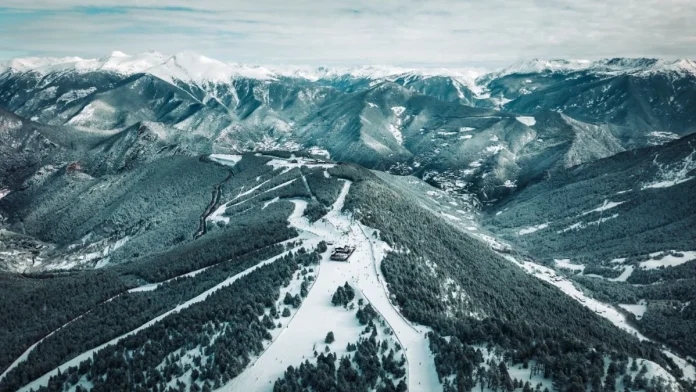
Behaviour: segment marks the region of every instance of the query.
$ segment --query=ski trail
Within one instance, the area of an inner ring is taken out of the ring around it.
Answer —
[[[351,184],[346,180],[339,196],[325,217],[312,224],[302,215],[308,203],[304,200],[292,200],[296,207],[288,222],[300,232],[300,237],[315,242],[322,240],[334,243],[330,248],[347,244],[356,245],[356,250],[347,262],[329,261],[330,251],[325,252],[320,262],[321,272],[295,316],[273,343],[252,364],[220,390],[227,391],[243,390],[249,392],[272,391],[275,380],[283,376],[288,366],[297,366],[306,360],[313,359],[315,350],[319,352],[325,347],[324,338],[328,331],[334,331],[336,341],[329,346],[340,357],[347,354],[346,347],[347,342],[357,342],[364,327],[357,320],[354,313],[331,304],[331,298],[337,287],[347,282],[357,288],[362,295],[375,309],[391,328],[403,348],[407,361],[407,379],[410,391],[442,391],[425,334],[429,329],[411,324],[402,316],[389,300],[388,291],[380,278],[379,267],[382,259],[390,249],[387,244],[377,239],[373,230],[352,219],[350,215],[341,213]]]
[[[298,251],[301,247],[296,247],[259,263],[231,277],[193,298],[154,318],[135,329],[117,337],[97,347],[87,351],[66,362],[35,380],[21,388],[18,392],[27,392],[31,389],[37,389],[48,384],[49,378],[61,372],[65,372],[69,367],[78,366],[81,362],[90,358],[93,354],[102,349],[116,344],[125,338],[133,335],[155,324],[170,315],[181,311],[197,303],[205,301],[210,295],[223,288],[231,285],[238,280],[251,273],[263,266],[270,264],[292,252]]]

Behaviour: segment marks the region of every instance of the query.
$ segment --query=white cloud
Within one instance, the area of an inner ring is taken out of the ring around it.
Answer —
[[[491,67],[502,66],[522,58],[549,57],[593,58],[626,56],[693,57],[696,40],[696,29],[690,21],[696,18],[696,4],[691,0],[658,1],[654,0],[586,1],[521,0],[463,1],[435,0],[426,2],[410,1],[344,1],[340,2],[296,0],[218,1],[203,0],[195,3],[178,0],[164,2],[149,0],[102,0],[97,3],[80,0],[2,0],[0,12],[0,53],[22,53],[60,55],[101,56],[116,48],[131,53],[153,49],[166,53],[195,51],[220,60],[254,63],[329,65],[382,64],[444,66],[482,65]]]

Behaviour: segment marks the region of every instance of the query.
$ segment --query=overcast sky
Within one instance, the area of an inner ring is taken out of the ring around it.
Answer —
[[[165,1],[143,0],[0,0],[0,59],[22,56],[65,56],[102,57],[114,50],[132,53],[154,50],[167,54],[191,51],[224,61],[258,64],[345,65],[384,64],[406,66],[478,67],[495,68],[523,59],[538,58],[574,58],[633,57],[696,58],[696,0],[436,0],[432,1],[388,0],[263,0],[243,1],[231,0]]]

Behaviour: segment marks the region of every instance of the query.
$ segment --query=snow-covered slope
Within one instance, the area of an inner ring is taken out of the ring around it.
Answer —
[[[536,59],[519,61],[507,67],[482,76],[491,79],[516,74],[559,73],[569,73],[581,71],[586,71],[595,73],[612,74],[646,74],[658,72],[681,72],[696,75],[696,61],[688,59],[669,60],[646,58],[620,58],[604,59],[593,61],[581,59]]]

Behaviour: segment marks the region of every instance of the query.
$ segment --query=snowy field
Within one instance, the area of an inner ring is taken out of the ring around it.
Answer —
[[[347,181],[328,215],[311,225],[302,215],[306,206],[305,200],[294,200],[295,210],[288,222],[299,231],[306,244],[324,240],[333,244],[330,248],[347,244],[357,246],[348,262],[329,261],[327,252],[321,262],[320,272],[314,285],[294,318],[273,343],[250,367],[224,387],[224,391],[271,391],[274,381],[282,376],[289,365],[297,366],[306,359],[313,359],[313,352],[316,347],[324,347],[323,339],[330,330],[334,332],[336,340],[331,347],[339,356],[345,353],[346,343],[357,341],[361,328],[354,314],[331,304],[331,297],[338,287],[346,282],[358,289],[361,294],[378,312],[394,332],[396,337],[405,350],[408,367],[407,376],[410,391],[436,391],[442,388],[438,380],[428,343],[425,335],[429,329],[412,325],[398,312],[389,300],[385,282],[379,273],[381,260],[389,249],[385,243],[376,239],[375,231],[352,219],[351,215],[340,213],[349,190],[351,183]]]
[[[302,166],[312,167],[331,168],[335,166],[335,164],[323,162],[318,160],[305,158],[301,157],[296,157],[297,156],[293,155],[288,159],[275,158],[270,161],[266,163],[276,169],[282,168],[284,170],[281,174],[289,171],[294,168],[298,168]]]
[[[582,264],[573,264],[570,259],[554,259],[555,264],[560,268],[565,269],[576,271],[583,271],[586,267]]]
[[[647,309],[647,305],[644,300],[640,300],[638,304],[621,304],[617,305],[624,309],[635,315],[637,319],[640,319],[646,311]]]
[[[524,228],[519,230],[518,235],[525,235],[533,233],[537,231],[542,230],[548,227],[549,226],[548,221],[547,223],[543,223],[538,225]]]
[[[227,166],[234,166],[242,159],[242,155],[219,154],[212,154],[208,157],[213,161]]]
[[[529,126],[533,126],[536,124],[536,120],[534,117],[528,116],[518,116],[520,117],[516,117],[516,120],[525,125]]]
[[[674,254],[670,254],[666,255],[660,259],[655,258],[663,252],[657,252],[650,255],[652,257],[650,260],[644,261],[639,264],[641,268],[646,269],[654,269],[662,267],[671,267],[683,264],[692,260],[696,260],[696,251],[687,251],[683,252],[671,252],[681,254],[681,256],[675,256]]]

